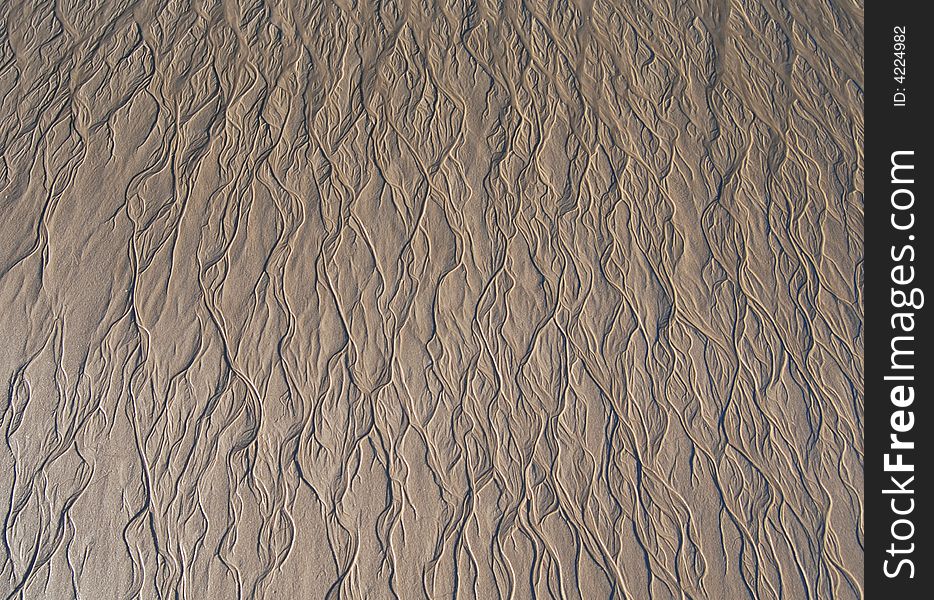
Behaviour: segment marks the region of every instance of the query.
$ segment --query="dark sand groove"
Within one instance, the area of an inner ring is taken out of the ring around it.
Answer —
[[[66,0],[0,3],[0,379],[8,397],[0,402],[0,599],[97,599],[420,598],[842,599],[862,597],[862,3],[809,1],[375,2]]]

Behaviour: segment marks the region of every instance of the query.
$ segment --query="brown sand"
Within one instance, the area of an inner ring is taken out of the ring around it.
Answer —
[[[0,598],[16,599],[480,598],[824,599],[862,597],[862,6],[849,1],[585,2],[374,2],[62,0],[0,3],[0,376],[5,396],[0,403]]]

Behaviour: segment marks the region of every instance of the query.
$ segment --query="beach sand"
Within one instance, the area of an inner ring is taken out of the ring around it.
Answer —
[[[0,486],[0,598],[10,599],[716,599],[862,598],[863,3],[774,1],[372,2],[63,1],[0,4]]]

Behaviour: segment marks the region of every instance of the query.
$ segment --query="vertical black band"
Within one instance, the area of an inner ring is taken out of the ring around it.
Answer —
[[[930,489],[932,479],[930,438],[934,434],[929,407],[934,371],[927,346],[932,342],[927,292],[931,292],[931,218],[928,210],[932,167],[927,114],[933,103],[927,79],[931,76],[931,35],[920,3],[887,2],[866,7],[865,108],[865,369],[866,493],[865,538],[866,598],[931,598],[934,564],[929,560],[931,499],[921,490]]]

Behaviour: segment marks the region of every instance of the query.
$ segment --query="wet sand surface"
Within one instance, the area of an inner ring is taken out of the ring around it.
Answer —
[[[64,1],[0,3],[0,517],[0,598],[25,599],[447,598],[818,599],[862,597],[862,2],[820,1],[333,2]]]

